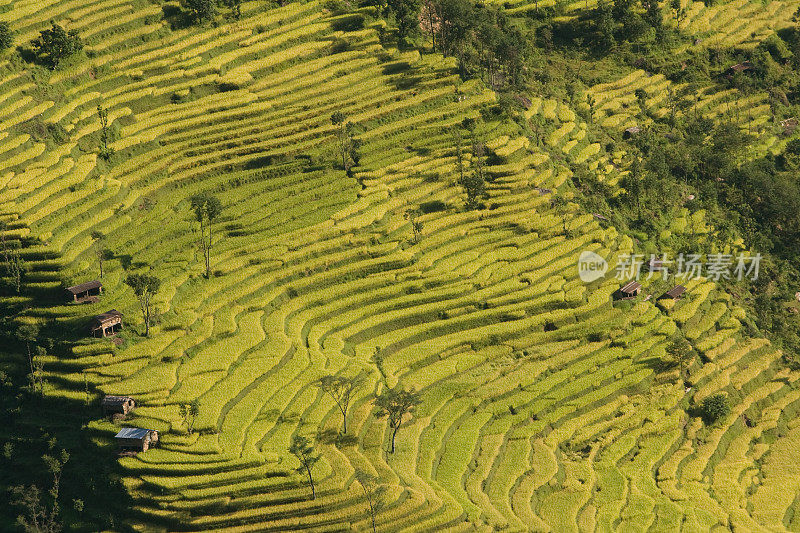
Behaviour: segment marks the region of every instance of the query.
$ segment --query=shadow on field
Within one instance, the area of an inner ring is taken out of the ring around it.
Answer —
[[[58,256],[49,252],[25,251],[32,242],[21,242],[21,249],[28,268],[19,295],[8,283],[0,287],[0,421],[0,530],[14,530],[12,525],[24,509],[13,504],[8,490],[15,486],[37,486],[43,503],[50,509],[53,478],[43,456],[59,457],[64,449],[69,455],[60,479],[59,515],[65,531],[131,530],[125,523],[140,521],[141,516],[134,508],[134,502],[121,482],[123,472],[117,460],[117,453],[112,434],[87,427],[88,422],[103,416],[92,385],[79,379],[67,379],[67,375],[80,376],[82,368],[70,348],[85,337],[87,318],[82,312],[76,316],[66,316],[56,308],[65,304],[63,288],[55,284],[38,282],[46,273],[57,274]],[[58,395],[41,395],[30,390],[28,348],[18,337],[18,324],[32,319],[40,325],[40,331],[31,345],[32,351],[38,346],[44,347],[48,355],[56,359],[45,364],[44,370],[48,373],[45,389],[58,389]],[[154,519],[148,516],[147,521],[152,523]]]

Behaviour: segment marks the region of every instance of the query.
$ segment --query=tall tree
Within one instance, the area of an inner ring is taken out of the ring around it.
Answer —
[[[374,402],[379,411],[375,414],[377,418],[387,418],[389,426],[392,431],[390,453],[395,453],[395,441],[397,433],[404,419],[405,415],[413,413],[421,400],[419,393],[415,392],[414,389],[408,390],[404,390],[398,386],[392,389],[385,389],[380,395],[375,398]]]
[[[241,9],[241,0],[224,0],[227,7],[231,9],[231,12],[235,19],[241,19],[242,14]]]
[[[11,495],[11,503],[24,509],[25,514],[19,515],[16,523],[27,532],[34,533],[59,533],[63,527],[59,520],[60,507],[58,502],[60,487],[60,481],[64,468],[70,457],[66,451],[62,450],[59,458],[47,455],[42,456],[52,476],[52,485],[48,491],[49,501],[43,500],[40,489],[35,485],[27,486],[15,486],[10,489]]]
[[[458,177],[459,183],[463,182],[464,176],[463,136],[460,128],[458,125],[454,125],[451,129],[451,136],[454,147],[454,150],[456,158],[456,169],[458,172]]]
[[[188,404],[179,403],[179,413],[184,423],[187,427],[187,433],[191,435],[197,418],[200,413],[200,404],[198,399],[194,399]]]
[[[365,379],[360,375],[351,377],[328,375],[322,377],[315,383],[323,392],[327,394],[334,400],[343,417],[343,433],[347,434],[347,412],[354,393],[364,385]]]
[[[101,125],[101,145],[99,153],[100,157],[105,160],[109,160],[114,153],[114,149],[108,146],[110,136],[108,124],[108,114],[107,109],[103,108],[102,105],[98,104],[97,109]]]
[[[419,243],[419,237],[425,225],[417,218],[420,214],[420,209],[408,209],[404,215],[405,219],[410,221],[414,242],[415,243]]]
[[[420,23],[420,11],[422,6],[420,0],[387,0],[387,6],[389,11],[394,15],[398,30],[398,37],[401,39],[406,39],[414,34],[418,32]]]
[[[1,52],[11,47],[13,43],[14,33],[10,26],[8,22],[4,21],[0,21],[0,52]]]
[[[316,499],[316,495],[314,482],[312,472],[313,467],[320,458],[320,455],[314,453],[314,449],[310,440],[303,436],[293,435],[289,450],[299,461],[301,465],[295,470],[299,473],[305,472],[309,480],[312,493],[312,499]]]
[[[36,373],[32,348],[32,344],[38,341],[40,330],[39,324],[34,323],[24,323],[19,325],[16,332],[16,339],[25,344],[29,363],[29,377],[31,392],[35,391],[36,387],[35,374]]]
[[[12,285],[18,295],[21,291],[22,283],[22,276],[26,269],[25,262],[22,257],[17,246],[11,246],[7,240],[5,233],[7,226],[4,222],[0,221],[0,251],[3,260],[5,273],[10,277]]]
[[[151,300],[157,294],[160,287],[160,280],[154,276],[145,274],[131,274],[126,278],[125,283],[132,288],[139,302],[145,325],[145,336],[149,336],[149,332],[151,313]]]
[[[199,23],[213,19],[216,15],[218,11],[218,5],[217,0],[185,0],[185,4],[190,14],[195,21]]]
[[[335,133],[340,156],[342,160],[342,168],[349,174],[352,166],[358,158],[357,151],[361,143],[354,136],[354,127],[353,123],[346,120],[346,116],[341,111],[336,111],[331,116],[331,122],[335,129]]]
[[[606,1],[600,1],[595,10],[595,22],[599,36],[599,42],[600,48],[606,51],[610,50],[616,45],[615,32],[615,25],[614,20],[618,2],[615,1],[614,8]]]
[[[684,379],[686,368],[693,355],[693,350],[691,345],[688,340],[681,336],[682,337],[677,337],[666,347],[666,352],[672,359],[674,361],[678,363],[680,371],[680,379]]]
[[[99,265],[99,275],[101,279],[104,277],[104,260],[110,255],[108,250],[105,247],[105,235],[101,232],[96,230],[91,232],[91,237],[93,241],[93,250],[97,258]]]
[[[359,482],[368,504],[368,509],[371,520],[373,533],[376,533],[376,518],[378,513],[385,505],[384,499],[386,487],[380,484],[380,479],[360,469],[355,471],[355,479]]]
[[[84,47],[77,30],[71,30],[67,31],[62,27],[54,22],[52,22],[52,27],[41,31],[40,36],[33,40],[32,44],[34,51],[39,58],[46,63],[53,69],[57,69],[62,62],[78,52]]]
[[[205,264],[205,276],[209,279],[211,275],[210,262],[210,254],[212,246],[212,224],[218,218],[222,211],[222,205],[219,199],[207,192],[203,192],[195,195],[190,198],[190,202],[191,208],[194,212],[196,220],[199,222],[201,235],[200,242]]]

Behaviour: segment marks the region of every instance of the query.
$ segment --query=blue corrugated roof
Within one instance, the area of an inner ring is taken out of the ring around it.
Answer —
[[[121,429],[114,438],[129,439],[141,439],[145,437],[149,432],[154,430],[140,428],[127,427]]]

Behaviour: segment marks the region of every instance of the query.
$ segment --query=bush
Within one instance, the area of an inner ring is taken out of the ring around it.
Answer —
[[[710,424],[730,414],[731,410],[730,404],[727,396],[721,393],[717,393],[704,399],[701,405],[700,410],[702,416],[705,421]]]

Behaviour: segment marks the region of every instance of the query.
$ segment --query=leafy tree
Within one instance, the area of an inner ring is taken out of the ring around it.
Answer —
[[[558,195],[554,195],[551,201],[551,207],[555,209],[558,216],[561,218],[563,231],[566,236],[569,232],[568,230],[569,216],[572,210],[572,207],[569,201],[564,196]]]
[[[467,207],[471,209],[478,207],[480,199],[488,198],[486,187],[484,171],[485,145],[477,139],[476,130],[476,124],[472,121],[464,123],[470,134],[471,138],[472,156],[472,172],[467,173],[461,170],[459,182],[464,189],[467,195]]]
[[[289,448],[289,452],[296,456],[301,465],[295,470],[299,473],[305,472],[308,477],[312,493],[312,499],[316,499],[315,487],[312,472],[313,467],[320,458],[320,455],[314,453],[314,449],[310,440],[303,436],[293,435],[291,444]]]
[[[336,111],[331,116],[331,123],[336,129],[335,133],[337,140],[340,155],[342,159],[342,167],[349,175],[352,165],[357,162],[358,156],[357,151],[361,144],[354,136],[354,126],[352,122],[346,121],[346,117],[341,111]]]
[[[645,90],[641,88],[637,88],[634,92],[640,112],[642,118],[646,117],[648,109],[647,100],[647,94]]]
[[[685,375],[685,369],[693,354],[693,350],[691,344],[683,337],[678,337],[667,346],[666,351],[673,361],[677,362],[680,368],[680,376],[682,380]]]
[[[149,332],[151,313],[151,300],[158,292],[160,288],[160,280],[154,276],[145,274],[132,274],[125,279],[125,283],[132,288],[139,302],[145,325],[145,336],[149,336]]]
[[[7,49],[11,47],[13,43],[14,33],[10,26],[8,22],[0,21],[0,52]]]
[[[32,323],[24,323],[19,325],[16,331],[16,339],[25,344],[29,363],[29,375],[30,387],[32,392],[36,389],[35,374],[35,369],[33,353],[31,346],[34,343],[38,340],[40,332],[40,328],[38,324]]]
[[[704,399],[700,407],[700,411],[704,419],[709,423],[713,423],[731,413],[731,408],[727,395],[721,393],[717,393]]]
[[[25,263],[21,256],[17,247],[13,247],[7,242],[5,234],[7,226],[4,222],[0,221],[0,251],[3,260],[5,273],[11,278],[11,283],[18,295],[21,291],[23,274],[26,269]]]
[[[241,9],[241,0],[225,0],[225,3],[229,9],[230,8],[233,15],[236,20],[241,19],[242,14]]]
[[[404,215],[405,219],[410,221],[414,240],[414,244],[419,242],[419,237],[425,225],[417,218],[420,213],[418,209],[408,209]]]
[[[420,0],[387,0],[387,9],[394,15],[398,28],[398,37],[401,39],[406,39],[414,34],[418,32],[420,23],[420,13],[422,5]]]
[[[596,99],[589,92],[586,96],[586,101],[588,109],[588,113],[589,123],[591,124],[593,123],[596,110]]]
[[[105,235],[101,232],[96,230],[91,232],[91,237],[93,241],[93,250],[98,260],[99,266],[99,275],[101,279],[104,277],[104,261],[110,257],[111,257],[111,253],[105,246]]]
[[[612,14],[616,7],[612,9],[608,2],[601,1],[595,10],[595,22],[599,36],[599,45],[602,49],[607,51],[612,49],[616,45],[614,17]]]
[[[200,404],[198,399],[195,399],[188,404],[179,404],[179,413],[185,425],[186,425],[188,434],[192,435],[195,422],[200,413]]]
[[[196,219],[199,223],[201,236],[200,241],[205,263],[205,275],[208,279],[211,275],[210,262],[210,253],[212,245],[212,224],[218,218],[222,211],[222,204],[218,198],[206,192],[194,195],[190,199],[190,204]]]
[[[97,107],[98,114],[101,124],[101,145],[99,153],[100,157],[105,160],[109,160],[114,153],[114,149],[108,146],[110,135],[108,125],[108,112],[99,103]]]
[[[456,166],[459,176],[458,174],[459,183],[464,180],[464,174],[463,137],[460,127],[456,125],[451,128],[451,135],[456,158]]]
[[[185,0],[185,4],[190,14],[195,21],[199,23],[212,19],[217,15],[218,9],[218,4],[217,0]]]
[[[320,378],[316,383],[319,388],[333,399],[343,416],[343,433],[347,433],[347,412],[354,393],[364,385],[365,381],[361,375],[350,377],[328,375]]]
[[[37,56],[53,69],[57,69],[62,62],[78,52],[84,47],[77,30],[71,30],[67,31],[62,27],[54,22],[52,22],[52,28],[40,31],[40,36],[32,41],[33,49]]]
[[[384,390],[374,401],[378,411],[375,416],[378,418],[387,418],[389,426],[392,430],[391,445],[390,453],[395,453],[395,438],[406,414],[412,414],[421,400],[420,395],[412,389],[408,391],[398,387]]]
[[[69,454],[63,449],[59,457],[46,455],[42,457],[53,477],[52,485],[47,494],[47,500],[44,500],[40,490],[36,485],[27,486],[15,486],[10,489],[11,495],[11,504],[23,508],[24,514],[17,516],[17,524],[29,533],[59,533],[63,527],[59,521],[60,507],[58,501],[60,486],[60,481],[63,469],[69,459]]]
[[[376,516],[385,505],[385,498],[386,487],[379,483],[380,479],[360,469],[355,471],[355,479],[359,482],[368,504],[368,508],[371,520],[373,533],[376,532]]]
[[[38,390],[40,396],[44,397],[44,386],[45,382],[44,375],[44,358],[47,354],[46,349],[40,346],[34,346],[34,355],[32,360],[33,368],[31,379],[34,391]]]

